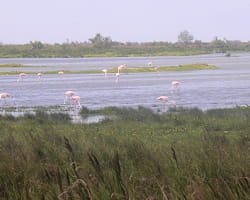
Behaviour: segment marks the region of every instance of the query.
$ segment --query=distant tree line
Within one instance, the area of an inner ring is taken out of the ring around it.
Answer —
[[[210,42],[203,42],[200,40],[195,40],[192,34],[185,30],[179,33],[177,42],[172,43],[163,41],[155,42],[126,42],[126,43],[114,41],[109,37],[104,36],[98,33],[87,41],[83,42],[66,42],[61,44],[57,43],[53,44],[47,44],[40,41],[32,41],[28,44],[16,45],[11,45],[0,43],[0,57],[4,58],[11,57],[80,57],[103,56],[157,56],[180,55],[189,55],[211,53],[227,53],[228,56],[230,52],[241,51],[250,51],[250,42],[243,42],[236,40],[219,39],[217,36]]]

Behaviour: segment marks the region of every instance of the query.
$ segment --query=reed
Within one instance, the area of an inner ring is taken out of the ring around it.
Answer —
[[[0,116],[1,135],[0,140],[0,199],[62,199],[67,200],[86,199],[90,200],[131,199],[137,200],[145,199],[150,200],[157,199],[172,200],[176,199],[199,200],[212,200],[223,199],[232,200],[239,199],[246,200],[250,198],[250,128],[249,124],[250,107],[239,107],[228,109],[217,109],[202,111],[196,108],[173,108],[164,114],[159,114],[149,109],[141,107],[135,109],[110,107],[97,110],[90,110],[84,107],[81,114],[109,114],[117,117],[94,124],[73,124],[58,115],[54,117],[41,111],[35,114],[21,117]]]

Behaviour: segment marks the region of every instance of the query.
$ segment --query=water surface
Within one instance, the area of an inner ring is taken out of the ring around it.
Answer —
[[[197,107],[204,110],[214,108],[233,107],[239,105],[246,105],[250,104],[250,54],[232,54],[234,57],[226,57],[222,54],[218,54],[195,56],[179,56],[157,57],[95,58],[41,58],[0,59],[0,63],[16,63],[35,66],[28,68],[0,68],[1,71],[30,71],[81,70],[111,68],[116,67],[121,64],[127,64],[128,68],[139,67],[145,67],[148,62],[153,62],[153,66],[170,66],[183,64],[200,63],[215,65],[221,68],[216,70],[186,71],[188,72],[133,73],[122,74],[118,83],[115,80],[115,74],[108,74],[108,78],[104,80],[104,74],[66,74],[60,78],[58,75],[43,75],[42,81],[38,81],[37,75],[28,75],[23,81],[17,82],[17,75],[4,75],[0,76],[0,92],[5,92],[10,93],[13,97],[7,100],[7,105],[0,102],[1,106],[44,106],[63,105],[64,93],[68,90],[76,91],[77,95],[81,97],[81,104],[91,109],[109,106],[136,106],[140,105],[156,109],[162,109],[163,105],[162,102],[157,101],[156,98],[163,95],[168,96],[170,100],[175,101],[177,106],[192,107]],[[171,81],[182,81],[178,91],[173,92],[171,89]]]

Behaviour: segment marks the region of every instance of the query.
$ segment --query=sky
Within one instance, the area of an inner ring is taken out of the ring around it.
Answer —
[[[146,0],[47,0],[0,0],[1,4],[0,9],[0,42],[4,44],[24,44],[33,41],[40,41],[44,43],[63,43],[67,41],[72,42],[83,42],[95,36],[96,32],[104,36],[109,36],[113,41],[128,42],[147,42],[158,41],[177,42],[179,33],[186,30],[194,36],[194,40],[201,40],[205,42],[211,42],[216,36],[220,39],[250,41],[250,28],[249,24],[250,16],[250,0]]]

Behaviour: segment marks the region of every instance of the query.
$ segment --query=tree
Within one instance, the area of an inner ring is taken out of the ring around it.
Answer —
[[[41,49],[45,46],[41,43],[43,42],[38,41],[34,41],[33,43],[31,40],[30,44],[32,45],[32,49]]]
[[[178,42],[181,43],[187,44],[192,43],[192,42],[194,38],[192,34],[191,34],[186,30],[181,32],[180,33],[178,36]]]
[[[227,42],[226,44],[225,40],[218,39],[217,35],[211,43],[212,48],[213,47],[216,52],[218,52],[225,53],[227,49]]]
[[[110,37],[105,37],[103,36],[99,33],[97,33],[94,38],[90,38],[89,40],[93,45],[96,48],[110,48],[112,45],[112,41]]]

